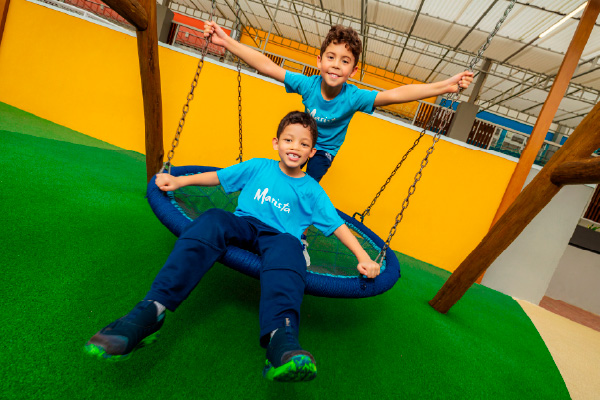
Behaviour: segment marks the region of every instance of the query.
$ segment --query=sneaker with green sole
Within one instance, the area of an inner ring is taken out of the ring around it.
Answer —
[[[83,349],[92,356],[105,360],[112,361],[122,361],[128,359],[134,351],[156,341],[159,335],[159,329],[163,326],[165,315],[165,311],[157,316],[157,308],[153,301],[142,301],[135,306],[132,311],[123,317],[111,323],[95,334],[87,343]]]
[[[287,317],[285,327],[279,328],[273,335],[267,348],[267,357],[262,375],[268,380],[282,382],[293,382],[310,381],[316,377],[317,370],[314,358],[309,352],[302,349]]]

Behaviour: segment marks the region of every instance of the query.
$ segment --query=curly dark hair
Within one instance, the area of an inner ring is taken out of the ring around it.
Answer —
[[[340,25],[336,25],[331,27],[321,47],[320,54],[321,58],[326,49],[331,43],[338,44],[342,43],[346,44],[346,48],[350,50],[354,57],[354,66],[358,64],[359,57],[362,51],[362,42],[357,32],[352,27],[344,27]]]
[[[317,141],[318,136],[318,132],[316,122],[314,118],[309,114],[305,112],[297,111],[292,111],[287,114],[280,122],[277,131],[277,139],[279,139],[282,132],[288,125],[295,124],[300,124],[304,127],[309,129],[311,134],[312,142],[312,147],[314,147]]]

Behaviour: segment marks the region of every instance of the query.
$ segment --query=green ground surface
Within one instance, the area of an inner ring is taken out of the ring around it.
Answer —
[[[355,300],[306,297],[303,305],[301,343],[317,357],[318,379],[304,384],[275,384],[261,379],[264,351],[258,344],[259,282],[217,264],[177,312],[168,314],[159,341],[120,364],[103,363],[84,354],[83,345],[98,329],[124,314],[142,298],[176,240],[155,218],[145,200],[145,168],[142,157],[61,127],[0,103],[0,148],[3,152],[0,197],[3,237],[0,244],[2,278],[0,282],[0,399],[175,399],[194,398],[227,399],[569,399],[569,394],[550,354],[529,318],[512,298],[476,284],[446,316],[438,313],[427,304],[447,278],[448,272],[400,254],[402,277],[391,291],[377,297]]]

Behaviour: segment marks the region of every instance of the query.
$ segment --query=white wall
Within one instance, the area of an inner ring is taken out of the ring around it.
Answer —
[[[562,301],[596,314],[600,315],[600,255],[590,251],[580,249],[572,246],[568,246],[560,260],[556,271],[550,282],[546,295],[551,298]]]
[[[592,187],[584,185],[564,186],[552,200],[532,221],[511,245],[502,253],[488,269],[481,283],[486,286],[511,296],[537,304],[545,294],[573,233],[594,190]],[[529,173],[527,184],[536,176],[540,169],[536,168]]]

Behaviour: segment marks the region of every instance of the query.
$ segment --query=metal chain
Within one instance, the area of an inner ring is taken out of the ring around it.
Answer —
[[[426,124],[413,144],[403,156],[400,162],[396,166],[390,175],[375,196],[370,204],[362,213],[356,212],[353,215],[353,219],[359,217],[361,222],[363,222],[365,217],[370,214],[372,208],[397,172],[410,153],[418,144],[428,128],[428,127],[432,125],[432,121],[435,120],[440,109],[436,109],[433,115],[431,115]],[[490,44],[493,38],[496,34],[515,4],[516,0],[512,0],[503,15],[487,38],[486,42],[481,46],[477,54],[471,61],[468,68],[469,71],[473,71],[474,66],[480,61],[481,57]],[[450,99],[445,99],[446,101]]]
[[[461,90],[460,85],[458,92],[452,93],[445,98],[445,102],[449,102],[448,108],[444,109],[442,118],[437,116],[441,113],[442,108],[437,108],[434,116],[430,117],[428,122],[438,118],[442,120],[438,130],[433,137],[433,141],[431,145],[427,150],[425,158],[421,161],[421,165],[419,170],[415,176],[413,184],[409,188],[407,197],[403,200],[401,211],[397,214],[394,224],[390,230],[388,237],[375,261],[382,265],[385,259],[385,254],[396,231],[398,224],[402,221],[404,210],[408,207],[410,198],[416,190],[416,184],[421,180],[423,169],[427,166],[429,157],[433,153],[435,144],[438,142],[442,133],[450,122],[453,114],[452,110]],[[503,15],[496,25],[494,29],[488,36],[486,41],[479,50],[476,56],[469,64],[469,70],[472,71],[474,67],[480,59],[482,55],[489,45],[502,24],[515,4],[516,0],[511,0]],[[398,166],[382,188],[378,194],[379,195],[389,182],[399,166]],[[376,200],[377,196],[365,212],[369,211]],[[421,133],[423,134],[430,124],[428,123]]]
[[[360,221],[363,222],[366,215],[370,215],[371,208],[374,206],[378,199],[404,162],[413,149],[417,146],[421,139],[425,134],[430,125],[437,115],[437,113],[430,117],[423,128],[418,137],[410,148],[406,152],[403,156],[401,160],[396,166],[392,172],[383,185],[377,193],[369,206],[361,213],[355,212],[352,217],[354,218],[360,217]]]
[[[493,38],[496,34],[512,9],[516,1],[517,0],[511,0],[509,4],[505,10],[503,15],[497,23],[494,29],[490,33],[487,38],[486,42],[481,46],[477,54],[474,59],[470,62],[469,67],[469,71],[473,71],[474,66],[480,61],[481,57],[490,44]]]
[[[395,218],[395,222],[390,231],[388,237],[375,261],[383,264],[386,252],[389,247],[391,241],[396,232],[398,224],[402,221],[404,210],[408,207],[410,197],[416,192],[416,184],[421,180],[423,169],[427,166],[429,157],[433,153],[435,145],[439,140],[442,134],[451,121],[453,115],[452,108],[455,101],[454,97],[458,98],[458,92],[447,97],[446,101],[450,101],[450,107],[440,112],[436,112],[430,119],[436,121],[441,120],[438,131],[434,134],[431,146],[426,150],[426,155],[422,161],[419,170],[415,176],[413,184],[409,188],[407,197],[403,201],[401,210]]]
[[[239,127],[239,155],[237,159],[239,163],[243,162],[243,153],[242,130],[242,102],[241,89],[242,91],[241,82],[241,60],[238,56],[237,68],[238,76],[237,74],[238,88],[238,105]],[[239,13],[241,8],[238,1],[236,0],[236,26],[240,29],[239,34],[241,39],[241,21],[239,18]]]
[[[212,39],[212,35],[206,39],[206,42],[201,52],[201,56],[192,82],[190,91],[187,96],[185,105],[183,107],[182,116],[180,119],[175,136],[172,142],[172,147],[167,156],[167,161],[164,162],[160,172],[166,172],[170,174],[172,165],[171,161],[174,156],[175,149],[179,144],[180,138],[185,122],[186,117],[189,110],[189,105],[194,97],[194,91],[198,83],[198,80],[203,67],[205,57],[208,51],[208,46]],[[210,14],[210,20],[212,21],[214,16],[216,5],[214,0],[212,0],[212,6]]]

